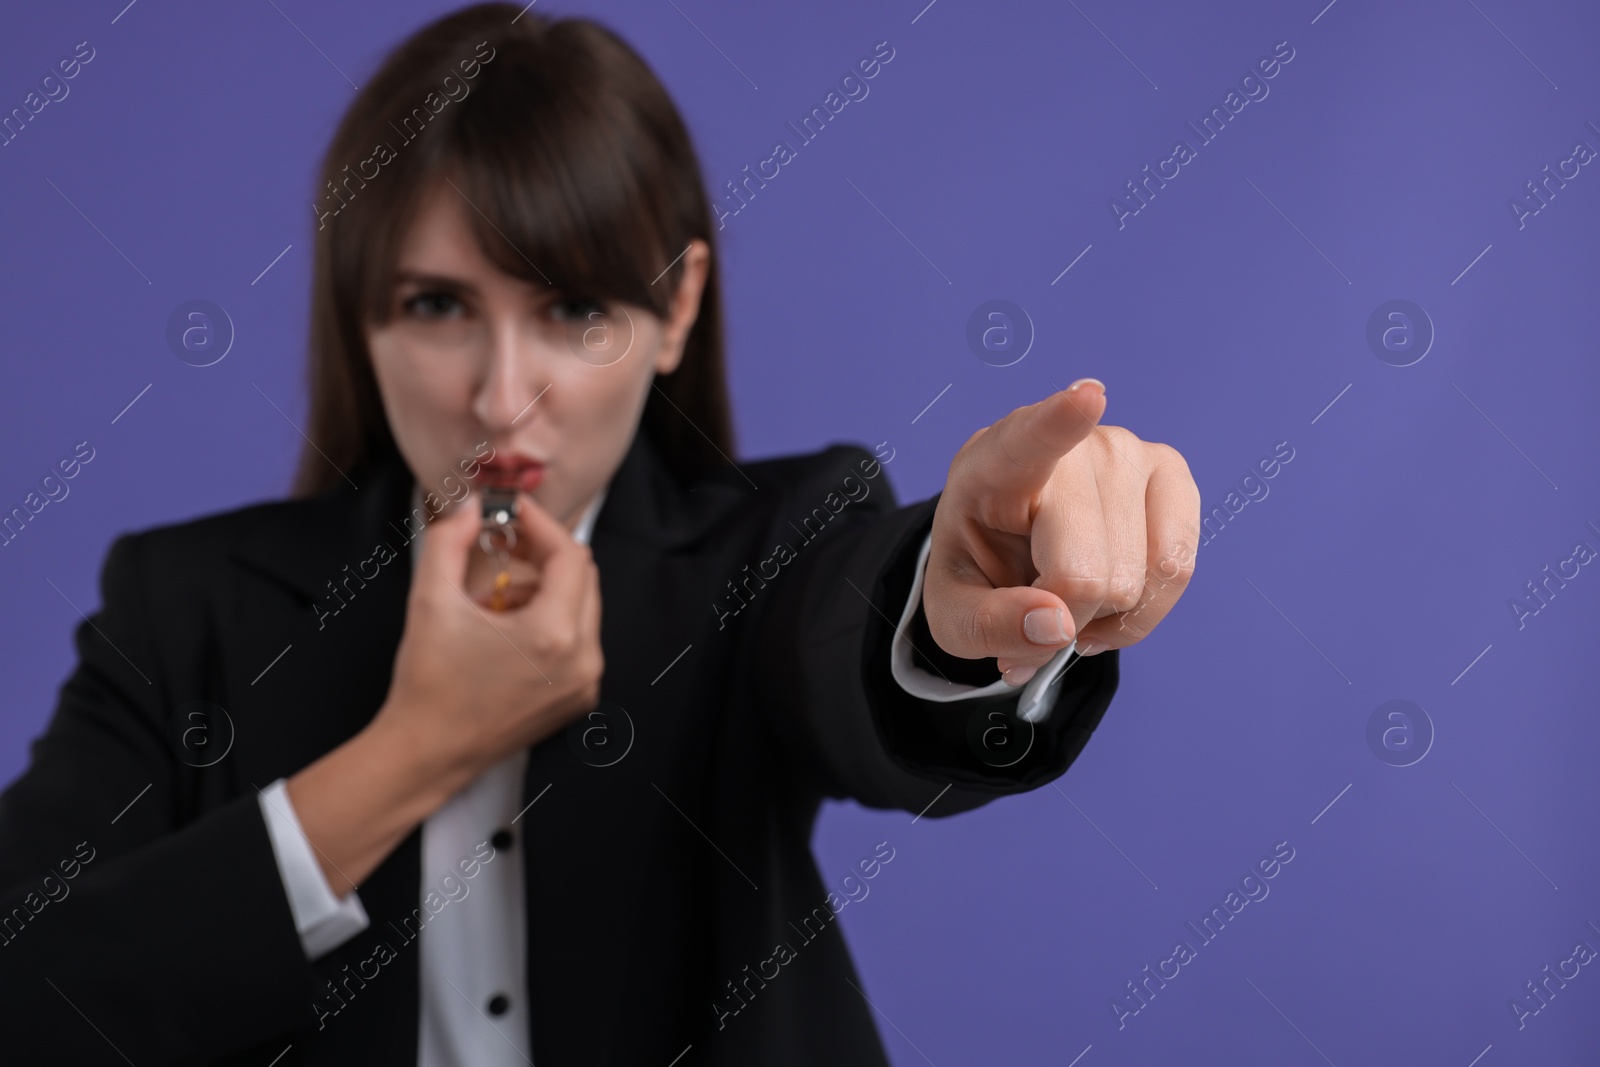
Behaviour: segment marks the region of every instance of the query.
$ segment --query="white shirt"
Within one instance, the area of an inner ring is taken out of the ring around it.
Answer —
[[[521,851],[522,785],[528,750],[521,749],[487,770],[424,821],[418,907],[428,918],[418,938],[420,987],[418,1067],[520,1067],[532,1061],[526,980],[526,918]],[[260,792],[260,805],[306,956],[315,960],[371,925],[356,890],[336,898],[297,819],[282,777]],[[1014,688],[999,680],[983,687],[954,683],[915,666],[905,632],[919,602],[932,533],[923,542],[913,585],[891,645],[891,674],[904,690],[922,699],[943,702],[1012,692]],[[1032,722],[1042,721],[1053,707],[1058,682],[1075,642],[1058,651],[1023,688],[1018,714]],[[586,545],[607,491],[603,488],[574,531],[574,539]],[[508,848],[491,845],[499,832],[512,835]],[[414,562],[421,534],[412,541]],[[459,906],[468,897],[476,900],[471,907]]]

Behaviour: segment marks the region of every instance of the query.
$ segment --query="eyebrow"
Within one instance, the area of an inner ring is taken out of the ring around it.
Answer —
[[[445,275],[400,268],[395,271],[394,280],[397,287],[407,283],[414,283],[422,286],[456,292],[474,292],[476,287],[460,279]]]
[[[394,280],[396,288],[411,282],[424,287],[455,293],[476,294],[476,287],[467,281],[447,275],[400,267],[395,271]],[[541,294],[550,291],[548,286],[532,281],[525,283]]]

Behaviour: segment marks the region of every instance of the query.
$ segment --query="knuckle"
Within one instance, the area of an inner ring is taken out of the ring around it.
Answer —
[[[1135,433],[1126,427],[1119,425],[1110,425],[1105,427],[1108,433],[1120,442],[1135,441],[1139,439]]]
[[[423,584],[413,588],[411,603],[411,608],[421,614],[426,615],[435,615],[440,614],[448,602],[444,597],[442,591],[436,587]]]
[[[1186,585],[1194,573],[1195,565],[1195,554],[1184,545],[1175,545],[1168,548],[1159,559],[1153,569],[1153,573],[1162,585],[1173,584]]]
[[[1123,574],[1113,578],[1102,606],[1109,606],[1116,612],[1128,612],[1138,605],[1142,597],[1144,586],[1141,575]]]
[[[1139,441],[1136,435],[1125,427],[1114,425],[1100,425],[1098,429],[1102,440],[1105,444],[1117,448],[1125,448],[1129,445]]]
[[[533,638],[534,649],[539,656],[547,658],[565,657],[569,651],[570,637],[564,628],[543,626],[536,633]]]
[[[967,620],[966,635],[972,645],[979,648],[988,649],[992,646],[997,618],[994,610],[989,604],[979,604]]]
[[[1111,578],[1108,574],[1102,576],[1078,574],[1063,576],[1052,584],[1052,590],[1069,603],[1073,604],[1100,605],[1105,603],[1110,595]]]
[[[1168,553],[1162,562],[1170,563],[1173,573],[1169,579],[1187,584],[1194,573],[1196,564],[1194,554],[1180,547]]]
[[[1022,470],[1026,470],[1030,469],[1029,464],[1015,457],[1008,446],[1006,437],[1001,437],[997,439],[999,443],[999,451],[1007,462],[1009,466]]]

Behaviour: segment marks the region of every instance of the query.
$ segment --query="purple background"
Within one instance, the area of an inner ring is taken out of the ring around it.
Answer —
[[[1173,616],[1124,656],[1122,689],[1078,764],[1057,784],[949,821],[830,805],[815,844],[830,887],[882,839],[897,856],[841,916],[896,1065],[1205,1063],[1499,1065],[1592,1063],[1600,1036],[1600,968],[1586,967],[1520,1032],[1508,1001],[1582,939],[1600,949],[1595,704],[1600,575],[1587,565],[1520,629],[1509,601],[1581,541],[1600,549],[1595,411],[1600,166],[1589,164],[1520,229],[1507,201],[1581,139],[1600,149],[1600,14],[1589,5],[1491,0],[1158,3],[976,4],[959,0],[776,5],[654,0],[561,6],[608,21],[648,57],[687,115],[713,194],[777,141],[882,39],[896,54],[855,101],[720,233],[742,458],[812,450],[834,440],[893,444],[892,481],[904,503],[936,492],[955,451],[975,429],[1086,374],[1108,384],[1107,422],[1177,447],[1191,463],[1208,513],[1281,440],[1296,454],[1201,552],[1195,581]],[[313,165],[354,90],[389,47],[445,4],[250,0],[235,4],[110,0],[9,11],[0,44],[0,110],[9,110],[82,39],[97,56],[0,156],[5,388],[0,390],[0,511],[19,505],[47,469],[87,438],[97,456],[0,556],[6,714],[0,724],[0,781],[18,774],[74,660],[70,641],[113,535],[284,494],[300,439]],[[1297,851],[1270,886],[1120,1031],[1111,999],[1177,940],[1280,840]],[[1281,40],[1296,54],[1214,142],[1119,230],[1107,201],[1174,144]],[[176,360],[163,339],[168,314],[191,297],[222,304],[238,331],[227,359],[200,370]],[[1368,315],[1395,297],[1426,308],[1438,336],[1420,363],[1390,366],[1365,341]],[[1026,359],[996,368],[967,347],[968,316],[996,297],[1023,307],[1037,334]],[[1437,737],[1420,763],[1394,768],[1368,747],[1368,717],[1393,698],[1426,708]]]

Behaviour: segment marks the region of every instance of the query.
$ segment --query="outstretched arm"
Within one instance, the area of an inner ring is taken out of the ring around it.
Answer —
[[[1001,795],[1034,789],[1064,774],[1099,722],[1117,686],[1119,649],[1137,642],[1170,610],[1192,574],[1200,495],[1180,454],[1165,445],[1143,443],[1125,429],[1095,426],[1105,406],[1103,389],[1079,387],[1017,411],[974,435],[956,456],[945,491],[925,502],[899,509],[886,482],[839,512],[786,568],[756,641],[759,696],[778,737],[826,795],[939,816],[975,808]],[[832,461],[793,490],[779,518],[775,536],[819,510],[805,510],[858,467],[870,480],[877,468],[861,449],[835,448],[827,454]],[[928,700],[907,689],[891,668],[891,646],[909,643],[919,667],[950,680],[952,691],[1006,674],[1003,691],[957,700]],[[920,546],[931,533],[921,605],[902,626],[899,621],[916,577]],[[1020,688],[1075,641],[1082,655],[1065,655],[1038,687]],[[1036,626],[1041,617],[1060,626],[1054,632]]]

